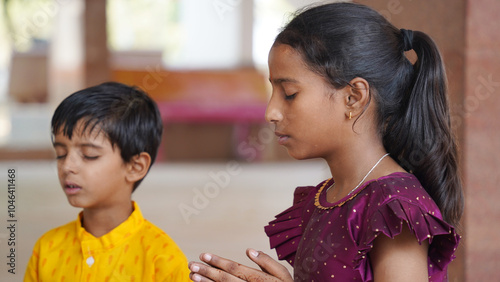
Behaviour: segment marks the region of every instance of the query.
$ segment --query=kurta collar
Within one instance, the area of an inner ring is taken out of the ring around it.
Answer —
[[[82,251],[84,257],[92,256],[113,248],[116,246],[120,245],[128,239],[140,229],[145,220],[138,205],[132,200],[133,208],[133,212],[125,221],[105,235],[97,238],[85,230],[82,225],[82,220],[83,212],[80,212],[77,222],[77,236],[81,243]]]

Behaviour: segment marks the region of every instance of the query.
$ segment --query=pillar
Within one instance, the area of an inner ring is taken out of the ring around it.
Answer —
[[[462,106],[459,110],[463,123],[465,137],[461,140],[466,191],[465,238],[465,273],[466,281],[497,281],[500,264],[500,241],[498,237],[500,233],[500,210],[498,202],[500,198],[500,190],[498,186],[500,179],[500,68],[500,0],[467,0],[465,32],[466,36],[465,61],[465,94]]]
[[[106,1],[100,0],[85,0],[85,5],[83,21],[84,21],[84,62],[85,72],[84,77],[85,87],[91,86],[110,80],[109,54],[107,46],[106,8]]]
[[[57,104],[70,94],[85,87],[91,86],[106,81],[110,79],[107,43],[106,12],[106,1],[96,0],[79,0],[65,1],[59,0],[55,2],[57,14],[55,22],[54,33],[51,39],[49,58],[48,82],[49,88],[49,101],[53,104]]]

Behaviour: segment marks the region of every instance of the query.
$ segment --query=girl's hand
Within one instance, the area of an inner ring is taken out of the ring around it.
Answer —
[[[284,281],[289,282],[294,280],[286,268],[263,252],[259,252],[252,249],[246,249],[247,256],[260,267],[263,271],[246,266],[224,258],[211,254],[205,253],[200,255],[200,259],[207,264],[195,262],[190,262],[189,267],[191,271],[190,278],[191,280],[200,282],[211,281]]]

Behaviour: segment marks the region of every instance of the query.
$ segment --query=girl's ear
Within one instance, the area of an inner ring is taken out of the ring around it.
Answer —
[[[367,105],[370,100],[370,91],[369,84],[364,78],[356,77],[350,81],[350,86],[347,86],[348,90],[348,94],[345,99],[346,104],[347,108],[346,117],[350,119],[357,117],[362,114],[365,110]]]
[[[127,169],[126,180],[131,183],[134,183],[144,178],[146,175],[148,171],[151,164],[151,158],[149,154],[145,152],[140,153],[140,154],[133,156],[129,163],[125,164],[127,165]]]

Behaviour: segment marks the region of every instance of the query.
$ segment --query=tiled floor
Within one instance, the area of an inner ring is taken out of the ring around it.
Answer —
[[[231,258],[243,263],[252,263],[245,257],[245,248],[250,247],[267,252],[275,257],[274,251],[270,251],[268,241],[262,227],[276,215],[291,204],[294,186],[315,184],[328,176],[329,172],[324,162],[314,161],[296,162],[250,164],[238,163],[204,163],[158,164],[153,167],[150,173],[132,197],[140,204],[145,217],[167,232],[184,251],[189,260],[196,260],[200,252],[208,251]],[[59,186],[54,161],[40,161],[38,162],[0,162],[0,258],[0,281],[21,281],[34,243],[44,232],[74,219],[79,211],[69,205]],[[7,226],[7,168],[15,168],[17,172],[16,233],[16,275],[8,274],[6,264],[8,231]],[[190,206],[200,213],[184,218],[179,208],[184,206]],[[198,196],[205,190],[205,197]]]

